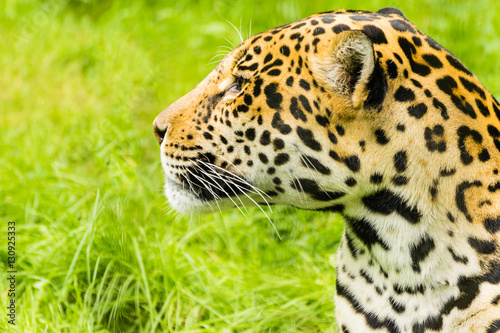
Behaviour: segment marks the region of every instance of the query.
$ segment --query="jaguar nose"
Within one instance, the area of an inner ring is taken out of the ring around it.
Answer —
[[[160,145],[163,141],[167,130],[167,126],[166,126],[163,128],[160,127],[155,120],[153,123],[153,130],[156,138]]]

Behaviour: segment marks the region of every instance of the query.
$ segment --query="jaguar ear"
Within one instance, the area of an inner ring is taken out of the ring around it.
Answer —
[[[387,86],[381,67],[376,60],[372,42],[369,37],[359,30],[349,30],[341,33],[333,40],[329,49],[318,58],[313,67],[320,81],[329,88],[341,95],[349,99],[355,109],[362,107],[374,107],[381,103],[384,97]]]

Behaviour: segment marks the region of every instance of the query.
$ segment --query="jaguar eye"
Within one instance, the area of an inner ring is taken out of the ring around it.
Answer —
[[[247,81],[245,78],[241,77],[235,76],[235,80],[233,84],[228,88],[228,91],[236,93],[239,93],[243,88]]]
[[[246,80],[242,77],[237,77],[236,79],[236,83],[240,91],[243,87],[246,82]]]

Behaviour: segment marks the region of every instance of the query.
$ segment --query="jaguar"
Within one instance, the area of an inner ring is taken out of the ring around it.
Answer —
[[[396,8],[383,8],[376,12],[345,10],[318,14],[250,37],[228,54],[208,76],[191,91],[161,112],[153,122],[154,132],[161,147],[161,163],[166,175],[165,193],[171,207],[181,212],[208,212],[214,206],[224,209],[249,204],[289,205],[303,209],[341,213],[345,226],[338,252],[335,304],[339,332],[478,332],[491,333],[500,331],[500,107],[496,99],[452,53],[424,34]]]

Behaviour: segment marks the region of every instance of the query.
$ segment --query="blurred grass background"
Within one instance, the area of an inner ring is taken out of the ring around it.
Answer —
[[[162,172],[159,160],[159,149],[151,128],[152,121],[161,110],[195,86],[215,65],[210,63],[214,56],[225,53],[230,43],[239,44],[238,34],[226,20],[239,27],[246,36],[319,12],[337,9],[363,9],[375,11],[384,6],[397,6],[423,31],[456,54],[498,98],[500,94],[500,8],[496,0],[476,1],[423,0],[416,3],[404,1],[315,1],[171,0],[163,1],[5,0],[0,3],[0,73],[0,219],[1,223],[0,270],[7,272],[6,221],[15,220],[17,225],[17,318],[15,327],[7,324],[7,280],[0,278],[1,293],[0,330],[26,332],[334,332],[334,255],[343,228],[339,216],[280,207],[269,213],[282,237],[280,241],[263,214],[257,209],[249,209],[247,217],[236,211],[198,217],[181,217],[169,214],[168,204],[162,194]]]

